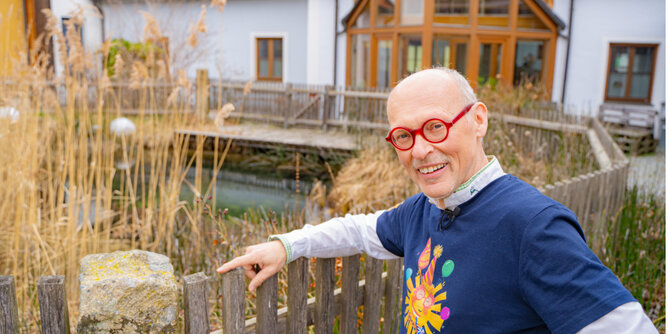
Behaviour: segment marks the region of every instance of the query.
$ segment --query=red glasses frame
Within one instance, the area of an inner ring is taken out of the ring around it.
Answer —
[[[390,130],[390,131],[386,137],[385,140],[392,144],[396,149],[404,151],[409,150],[414,146],[416,138],[418,134],[422,136],[425,140],[431,143],[440,143],[444,141],[448,138],[450,128],[470,110],[476,103],[472,103],[467,106],[450,122],[446,122],[441,119],[437,118],[433,118],[425,121],[421,127],[416,129],[411,129],[404,127],[396,127]],[[446,136],[442,140],[434,141],[429,140],[424,134],[423,130],[426,124],[435,120],[442,122],[446,127]],[[411,134],[413,140],[410,146],[406,148],[402,148],[398,146],[392,139],[392,134],[396,131],[401,129],[404,130]]]

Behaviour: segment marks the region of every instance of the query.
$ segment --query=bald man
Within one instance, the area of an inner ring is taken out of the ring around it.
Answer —
[[[641,306],[587,246],[581,229],[573,212],[515,177],[504,172],[496,158],[485,154],[482,143],[488,127],[487,107],[477,99],[467,80],[453,69],[429,69],[411,75],[398,84],[389,95],[387,111],[390,127],[386,140],[395,148],[399,160],[421,191],[394,208],[366,215],[348,215],[314,226],[309,225],[289,233],[269,237],[272,241],[247,248],[246,254],[230,261],[217,269],[220,274],[242,266],[253,290],[287,263],[299,257],[330,257],[347,256],[363,252],[378,259],[404,258],[402,333],[422,333],[437,332],[462,333],[658,333]]]

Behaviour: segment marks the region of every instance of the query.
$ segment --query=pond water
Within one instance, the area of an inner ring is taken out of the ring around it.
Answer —
[[[282,178],[258,173],[222,170],[217,173],[216,188],[216,207],[221,209],[228,208],[230,216],[240,217],[250,208],[261,208],[281,213],[296,206],[303,207],[305,203],[304,193],[308,193],[311,184],[299,182],[300,194],[296,193],[297,185],[295,179]],[[180,199],[191,202],[195,200],[195,195],[192,188],[195,183],[195,169],[191,168],[188,172],[180,194]],[[202,168],[202,192],[206,190],[212,179],[212,168]]]

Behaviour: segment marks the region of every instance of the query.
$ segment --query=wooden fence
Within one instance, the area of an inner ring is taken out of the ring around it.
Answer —
[[[574,132],[583,135],[587,140],[596,162],[594,170],[549,184],[539,188],[541,192],[570,208],[577,216],[583,229],[590,239],[590,243],[595,251],[600,250],[607,227],[603,223],[614,216],[622,206],[627,185],[629,162],[623,153],[604,128],[596,118],[581,118],[580,124],[556,122],[508,115],[493,115],[504,122],[516,124],[525,127],[564,132]]]
[[[177,112],[196,114],[200,117],[206,117],[209,111],[216,111],[227,103],[232,103],[236,109],[232,116],[254,121],[267,122],[286,126],[337,127],[347,128],[354,127],[377,129],[386,129],[386,121],[385,110],[388,90],[376,91],[372,88],[339,87],[301,84],[261,82],[254,82],[246,92],[247,82],[239,81],[211,81],[206,77],[198,77],[195,81],[186,85],[180,85],[175,82],[160,81],[150,82],[134,85],[124,82],[113,82],[104,86],[94,84],[68,87],[65,82],[48,82],[39,89],[49,90],[50,94],[40,94],[37,98],[44,99],[55,97],[56,102],[63,108],[69,104],[79,110],[85,107],[92,111],[100,107],[103,111],[127,115],[140,114],[159,114]],[[21,83],[6,81],[1,83],[3,89],[9,91],[22,89]],[[42,100],[42,105],[53,105]]]
[[[358,307],[363,305],[362,333],[380,333],[382,316],[382,334],[399,333],[401,317],[400,311],[402,259],[383,261],[367,257],[365,263],[365,279],[360,280],[360,255],[342,258],[341,288],[336,287],[335,267],[336,259],[317,258],[315,265],[315,297],[308,298],[307,293],[309,286],[309,259],[299,258],[288,265],[288,286],[287,307],[277,308],[278,277],[274,274],[257,289],[256,316],[246,320],[245,277],[242,269],[238,268],[222,276],[222,329],[212,333],[238,334],[243,333],[306,333],[308,326],[315,325],[315,333],[333,333],[335,317],[339,316],[338,333],[358,333]],[[64,276],[45,276],[40,278],[38,285],[38,295],[42,333],[62,334],[70,332]],[[210,334],[209,318],[210,314],[209,279],[202,272],[183,277],[183,332],[187,334]],[[15,294],[15,284],[12,276],[0,276],[0,334],[19,333],[18,311]]]
[[[205,71],[200,71],[194,83],[186,88],[173,83],[146,83],[136,88],[128,84],[114,83],[103,90],[107,110],[119,110],[123,113],[139,113],[148,108],[152,112],[166,112],[168,97],[176,91],[176,103],[187,107],[178,109],[183,112],[202,113],[220,108],[226,103],[232,103],[237,107],[232,116],[260,122],[268,122],[285,126],[336,127],[346,129],[387,129],[385,108],[389,92],[357,88],[281,83],[230,81],[210,81]],[[532,102],[524,106],[489,106],[491,117],[502,117],[504,121],[526,128],[579,133],[587,138],[597,162],[597,169],[539,188],[542,192],[571,208],[578,216],[587,234],[600,232],[603,227],[600,223],[617,212],[623,201],[629,163],[617,145],[597,120],[577,115],[566,114],[550,103]],[[89,103],[96,104],[99,87],[91,85],[86,93],[79,92],[76,97],[87,96]],[[64,104],[67,100],[64,84],[50,84]]]

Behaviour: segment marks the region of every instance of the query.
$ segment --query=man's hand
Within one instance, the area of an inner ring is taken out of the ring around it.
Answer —
[[[265,280],[278,272],[284,266],[287,256],[283,244],[277,240],[272,241],[247,247],[245,255],[234,258],[217,269],[217,272],[222,274],[238,267],[243,267],[247,278],[251,280],[249,287],[249,291],[254,291]],[[255,270],[259,267],[259,271]]]

